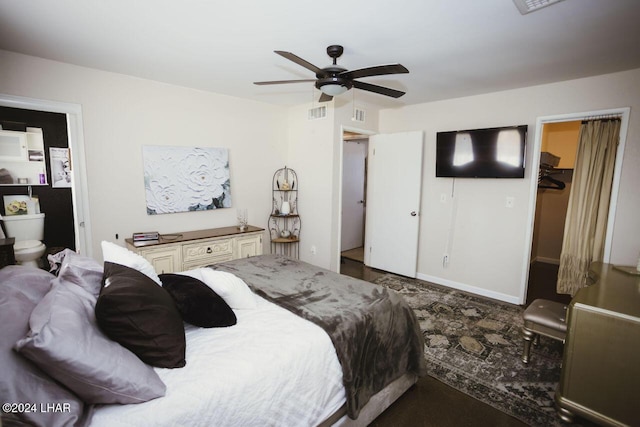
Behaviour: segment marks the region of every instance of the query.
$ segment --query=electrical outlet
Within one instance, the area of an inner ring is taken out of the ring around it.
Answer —
[[[447,199],[447,197],[446,193],[441,193],[440,198],[441,203],[446,203]]]
[[[448,265],[449,261],[449,255],[445,253],[443,256],[443,266],[446,267]]]
[[[310,248],[310,252],[313,256],[314,255],[317,253],[317,249],[315,245],[312,245]]]

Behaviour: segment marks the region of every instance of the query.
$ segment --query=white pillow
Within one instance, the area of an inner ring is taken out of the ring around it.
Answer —
[[[197,268],[193,269],[175,273],[178,274],[188,276],[204,282],[203,276],[202,275],[202,271],[206,268]]]
[[[214,270],[209,268],[205,268],[200,270],[202,276],[203,282],[217,293],[233,309],[253,309],[257,307],[257,303],[252,292],[246,283],[241,279],[231,273]]]
[[[153,280],[159,285],[163,286],[158,276],[150,262],[141,256],[123,247],[107,241],[102,241],[101,243],[104,261],[126,266],[136,270],[144,274]]]

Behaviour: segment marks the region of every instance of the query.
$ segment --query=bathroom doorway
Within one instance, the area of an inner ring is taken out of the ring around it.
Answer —
[[[72,224],[72,228],[60,233],[58,224],[49,222],[45,217],[45,241],[51,238],[50,246],[63,245],[73,247],[78,252],[89,257],[93,256],[91,237],[91,228],[88,199],[86,165],[84,153],[84,146],[82,110],[80,104],[74,104],[23,97],[4,94],[0,94],[0,108],[5,108],[44,113],[53,113],[61,120],[60,125],[66,129],[66,144],[70,151],[72,186],[70,190],[71,201],[63,203],[67,210],[61,216],[65,218],[68,224]],[[41,210],[46,213],[47,207],[41,206]],[[57,215],[51,214],[51,219]],[[73,236],[73,241],[67,240]],[[64,125],[61,124],[64,117]],[[53,234],[48,236],[48,232]]]
[[[72,187],[53,187],[55,179],[51,170],[52,160],[50,156],[50,148],[56,148],[69,149],[69,140],[67,130],[67,116],[62,113],[39,111],[0,106],[0,124],[3,130],[25,131],[29,128],[42,129],[44,140],[45,169],[48,185],[0,185],[0,196],[19,195],[31,195],[38,198],[41,211],[45,214],[44,243],[47,248],[45,255],[61,248],[68,248],[76,250],[76,238],[72,196]],[[5,215],[3,203],[2,214]]]

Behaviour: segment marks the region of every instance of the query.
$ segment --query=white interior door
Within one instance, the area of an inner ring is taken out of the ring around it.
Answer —
[[[410,277],[416,277],[420,204],[421,194],[423,135],[421,131],[393,134],[381,134],[370,137],[369,144],[367,188],[367,210],[365,232],[365,246],[364,263],[368,266]]]
[[[341,246],[341,251],[362,247],[364,243],[365,197],[364,189],[365,187],[365,165],[367,153],[367,145],[366,141],[345,141],[343,144],[343,168],[342,211]]]

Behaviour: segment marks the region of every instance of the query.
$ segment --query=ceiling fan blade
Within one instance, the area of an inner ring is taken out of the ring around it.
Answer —
[[[386,65],[382,65],[347,71],[340,73],[340,77],[344,77],[349,79],[353,79],[365,77],[383,75],[392,74],[396,74],[409,73],[408,69],[400,64],[388,64]]]
[[[312,64],[292,53],[284,51],[273,51],[277,54],[283,56],[283,57],[292,61],[299,65],[312,71],[316,74],[322,73],[322,69]]]
[[[300,80],[290,80],[270,81],[266,81],[254,82],[255,85],[265,85],[284,84],[293,83],[310,82],[314,82],[317,80],[313,79],[302,79]]]
[[[334,98],[330,95],[328,95],[324,93],[322,93],[320,99],[319,97],[319,102],[328,102],[332,100]]]
[[[405,92],[389,88],[362,82],[358,81],[353,81],[353,87],[364,90],[384,95],[396,98],[403,96]]]

